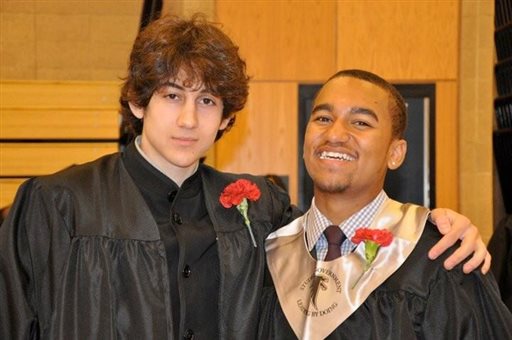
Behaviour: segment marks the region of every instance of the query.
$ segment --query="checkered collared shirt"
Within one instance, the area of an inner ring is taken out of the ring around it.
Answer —
[[[348,254],[355,248],[355,244],[350,241],[358,228],[369,226],[375,217],[377,212],[382,205],[388,198],[387,194],[382,190],[373,201],[341,223],[339,226],[347,238],[343,243],[341,247],[341,252],[342,256]],[[315,204],[314,197],[311,206],[305,218],[305,224],[308,249],[310,252],[315,247],[318,260],[323,260],[327,252],[327,239],[323,233],[325,229],[333,223],[319,211]]]

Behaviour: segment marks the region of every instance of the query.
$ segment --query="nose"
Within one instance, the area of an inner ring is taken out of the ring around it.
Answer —
[[[197,114],[195,104],[191,101],[186,101],[181,108],[177,118],[177,122],[178,126],[186,128],[193,128],[197,126],[198,122]]]
[[[349,140],[351,135],[349,127],[343,122],[339,120],[337,120],[328,128],[327,133],[327,137],[329,141],[334,142],[339,142],[343,143],[348,141]]]

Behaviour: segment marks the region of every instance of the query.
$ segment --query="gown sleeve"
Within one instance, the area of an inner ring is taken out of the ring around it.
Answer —
[[[0,230],[0,339],[38,339],[43,326],[46,321],[43,311],[50,308],[51,297],[48,288],[56,283],[51,279],[64,260],[63,253],[69,244],[69,235],[65,228],[61,229],[55,227],[63,224],[62,218],[57,211],[56,205],[37,182],[35,178],[24,183],[20,188],[8,215]],[[47,269],[50,262],[53,269]]]
[[[273,208],[272,217],[272,223],[273,227],[271,231],[275,231],[277,229],[290,223],[294,220],[299,217],[303,214],[298,207],[290,203],[290,198],[287,192],[283,189],[277,185],[273,183],[267,179],[265,179],[267,185],[270,193],[270,197],[272,200],[272,210]]]
[[[512,316],[501,300],[499,291],[496,282],[491,274],[484,275],[478,270],[468,274],[464,274],[460,267],[449,272],[442,270],[440,277],[430,288],[430,295],[426,304],[423,319],[419,321],[423,338],[428,339],[512,339]]]

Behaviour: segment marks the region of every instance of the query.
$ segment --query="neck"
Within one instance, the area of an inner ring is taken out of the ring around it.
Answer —
[[[375,199],[380,192],[381,191],[363,193],[351,194],[343,192],[339,193],[322,192],[315,188],[315,204],[319,211],[325,216],[334,224],[340,224],[354,214],[363,208]]]
[[[165,175],[175,182],[178,186],[179,187],[181,187],[184,181],[195,173],[197,170],[199,163],[199,161],[194,168],[190,168],[186,169],[189,170],[185,172],[179,171],[181,172],[177,173],[174,171],[162,171]]]
[[[193,175],[197,170],[199,166],[199,160],[191,166],[184,168],[164,163],[166,162],[160,162],[161,166],[158,165],[157,162],[153,161],[143,149],[141,145],[141,136],[138,136],[135,141],[135,144],[138,151],[142,156],[149,163],[174,182],[180,187],[186,179]]]

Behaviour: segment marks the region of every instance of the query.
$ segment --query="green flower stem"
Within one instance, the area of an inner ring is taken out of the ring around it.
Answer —
[[[363,270],[363,271],[354,284],[353,283],[352,289],[357,285],[364,274],[370,269],[371,265],[375,259],[378,251],[380,247],[380,244],[370,240],[366,240],[365,242],[364,240],[365,250],[365,264]]]
[[[378,251],[381,245],[373,241],[367,240],[369,241],[365,241],[365,252],[366,264],[365,268],[370,266],[369,265],[374,261]]]
[[[247,226],[253,245],[256,249],[257,245],[251,226],[250,221],[247,214],[248,210],[248,203],[246,198],[244,198],[241,203],[237,206],[238,211],[240,212],[244,219],[245,225]]]

